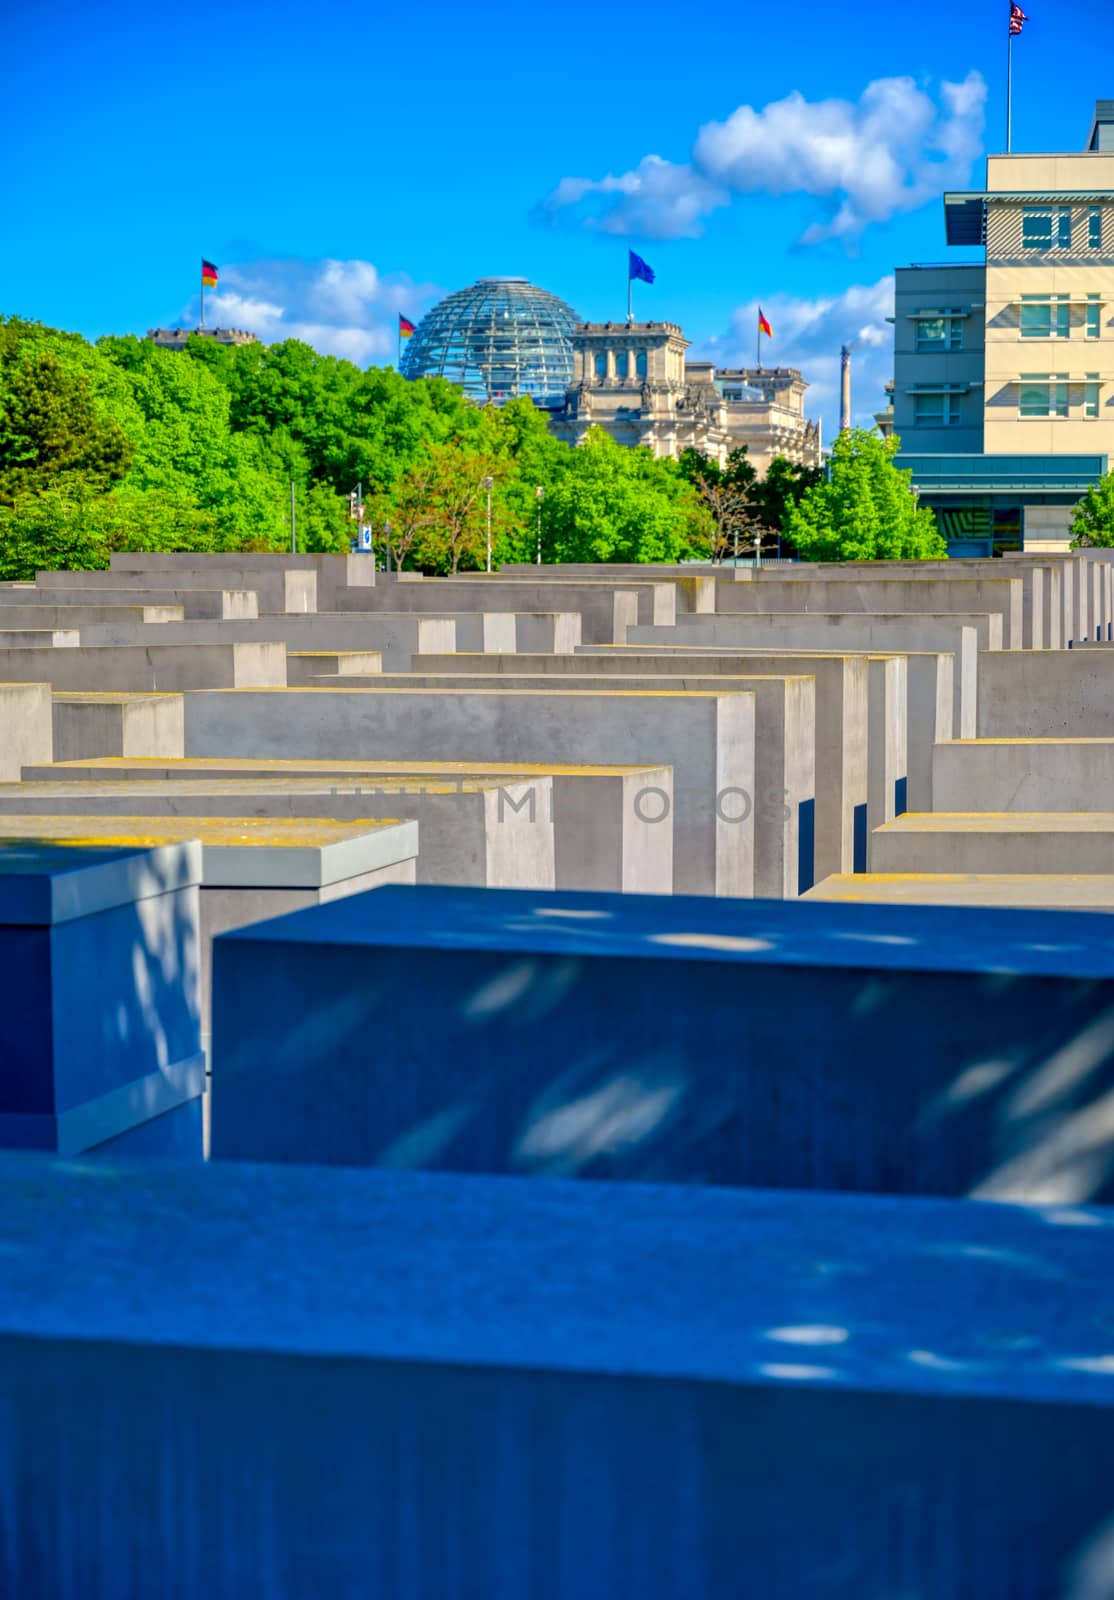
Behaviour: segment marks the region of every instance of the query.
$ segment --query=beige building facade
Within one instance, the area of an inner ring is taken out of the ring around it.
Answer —
[[[1085,145],[1079,152],[988,156],[985,188],[943,196],[948,244],[981,251],[982,261],[896,269],[894,429],[902,442],[900,459],[957,554],[1068,543],[1075,504],[1114,461],[1114,100],[1098,101]]]
[[[255,334],[245,330],[218,328],[157,328],[148,331],[147,338],[161,348],[173,351],[184,351],[190,336],[196,336],[210,339],[219,344],[229,346],[241,346],[259,342]]]
[[[686,360],[689,345],[679,325],[669,322],[581,323],[572,330],[574,372],[563,409],[551,416],[551,431],[570,444],[579,444],[591,426],[599,426],[624,446],[646,445],[656,457],[678,457],[685,448],[696,449],[724,465],[731,451],[744,444],[760,477],[777,454],[809,466],[821,464],[820,426],[804,417],[805,381],[796,369],[716,369],[713,363]]]
[[[984,451],[989,454],[1114,454],[1114,151],[1089,150],[1072,155],[1006,155],[990,157],[987,162],[984,419]]]

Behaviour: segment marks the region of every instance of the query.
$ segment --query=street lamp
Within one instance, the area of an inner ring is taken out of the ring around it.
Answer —
[[[389,520],[385,520],[384,525],[385,549],[385,570],[388,575],[392,570],[391,541],[391,524]]]
[[[487,573],[492,573],[492,502],[491,498],[493,485],[493,476],[487,475],[482,480],[482,487],[486,490],[487,510],[486,566]]]
[[[536,553],[536,563],[539,567],[542,563],[541,527],[542,519],[542,504],[544,496],[543,486],[539,485],[535,489],[537,518]]]

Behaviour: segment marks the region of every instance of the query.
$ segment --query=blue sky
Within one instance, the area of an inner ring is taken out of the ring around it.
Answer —
[[[0,255],[0,309],[97,336],[196,318],[199,257],[218,263],[222,284],[208,316],[278,338],[286,331],[364,363],[393,359],[396,312],[418,318],[440,294],[487,274],[519,273],[561,295],[585,318],[624,315],[627,247],[634,246],[657,270],[655,286],[636,286],[636,314],[680,321],[697,354],[752,362],[757,302],[775,326],[763,359],[800,365],[814,385],[809,408],[832,426],[839,343],[855,340],[855,413],[870,416],[889,370],[889,276],[895,264],[945,258],[940,188],[981,182],[982,155],[1003,146],[1006,0],[940,0],[935,6],[780,6],[643,4],[468,7],[431,0],[418,8],[230,0],[224,6],[44,3],[7,19],[0,124],[5,158],[0,197],[9,245]],[[1014,149],[1080,149],[1095,97],[1114,95],[1109,6],[1094,0],[1025,0],[1031,19],[1014,49]]]

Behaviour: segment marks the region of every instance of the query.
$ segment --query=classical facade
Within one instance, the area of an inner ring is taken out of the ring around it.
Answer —
[[[984,190],[944,195],[948,244],[981,248],[984,260],[973,264],[903,268],[896,273],[894,427],[922,498],[936,510],[944,533],[968,547],[1031,544],[1037,526],[1041,543],[1056,526],[1065,542],[1074,504],[1114,458],[1114,101],[1098,102],[1085,149],[1075,153],[988,156]]]
[[[670,322],[580,323],[571,330],[574,370],[563,409],[552,414],[551,428],[560,438],[577,445],[591,426],[599,426],[624,446],[646,445],[656,457],[677,457],[685,448],[694,448],[723,464],[732,450],[744,444],[760,476],[779,453],[807,465],[821,464],[820,426],[804,418],[805,381],[795,369],[716,369],[712,363],[687,361],[688,343],[678,325]]]
[[[804,417],[804,397],[808,386],[799,370],[786,367],[768,368],[716,369],[715,380],[726,405],[730,448],[747,445],[749,459],[763,477],[770,463],[778,455],[804,466],[817,467],[823,462],[820,423]]]
[[[219,328],[156,328],[149,331],[146,337],[161,348],[174,351],[184,351],[188,339],[193,336],[211,339],[216,343],[228,346],[240,346],[258,342],[256,334],[244,330]]]

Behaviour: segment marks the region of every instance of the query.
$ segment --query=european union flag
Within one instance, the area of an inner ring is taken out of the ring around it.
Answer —
[[[654,271],[645,260],[632,250],[628,250],[629,260],[628,276],[629,280],[640,280],[652,284],[656,280]]]

